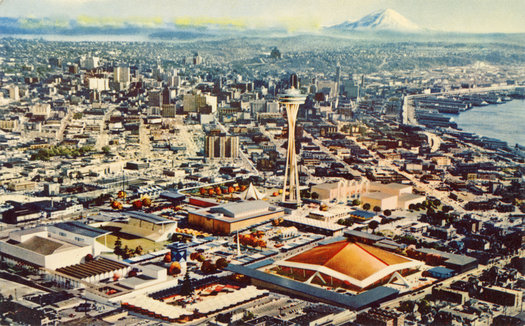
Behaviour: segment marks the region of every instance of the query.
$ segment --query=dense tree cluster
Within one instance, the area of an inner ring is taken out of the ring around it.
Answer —
[[[57,156],[64,157],[76,157],[81,156],[93,150],[93,146],[83,146],[79,148],[64,146],[52,146],[54,147],[40,149],[30,157],[31,160],[38,160],[49,161],[53,157]]]

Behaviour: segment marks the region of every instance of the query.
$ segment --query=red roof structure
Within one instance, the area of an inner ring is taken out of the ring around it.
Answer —
[[[306,281],[308,283],[314,280],[316,276],[326,282],[327,276],[332,284],[334,278],[339,282],[352,285],[352,287],[362,289],[381,281],[390,276],[396,272],[402,273],[409,270],[417,268],[424,263],[417,261],[384,250],[376,247],[360,243],[347,242],[346,240],[324,245],[321,245],[277,263],[281,267],[290,268],[290,272],[300,273],[302,272],[305,277],[310,276]]]

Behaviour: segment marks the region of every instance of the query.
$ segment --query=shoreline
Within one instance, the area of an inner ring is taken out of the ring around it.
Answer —
[[[442,114],[448,117],[452,117],[457,126],[457,130],[464,132],[476,134],[480,138],[484,137],[497,139],[507,143],[508,148],[513,148],[517,145],[521,146],[525,146],[525,129],[520,132],[518,124],[525,120],[525,99],[521,98],[512,98],[511,100],[501,103],[475,107],[457,114]],[[512,112],[522,109],[518,115],[512,114],[514,118],[506,117],[507,113],[501,110],[503,105],[515,105],[511,107]],[[515,133],[509,132],[505,126],[510,127],[511,130],[519,131]],[[514,134],[520,134],[522,139],[511,136]]]

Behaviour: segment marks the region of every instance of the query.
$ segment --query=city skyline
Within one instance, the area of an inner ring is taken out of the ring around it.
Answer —
[[[0,0],[0,320],[7,325],[169,325],[400,325],[521,325],[525,320],[522,303],[525,290],[525,130],[525,34],[470,34],[463,25],[460,33],[442,32],[431,23],[445,20],[475,13],[445,0],[439,12],[434,1],[417,6],[415,1],[368,1],[360,5],[345,0],[269,2],[260,3],[232,0],[191,4],[185,0],[129,2],[100,0]],[[480,5],[476,24],[496,28],[485,16],[489,10]],[[509,9],[491,12],[497,21]]]
[[[332,0],[326,1],[313,0],[307,1],[289,0],[285,2],[273,1],[262,2],[229,0],[217,1],[199,1],[197,5],[187,0],[175,1],[156,0],[149,2],[147,6],[136,0],[125,1],[121,0],[112,1],[104,0],[75,0],[71,1],[57,0],[5,0],[0,3],[3,17],[42,18],[51,18],[58,25],[63,24],[69,20],[75,20],[81,24],[106,25],[118,24],[124,21],[132,21],[141,23],[145,26],[153,26],[168,23],[174,23],[178,25],[203,25],[207,24],[226,25],[241,28],[284,27],[290,30],[316,31],[323,27],[356,20],[374,11],[389,8],[394,9],[414,23],[428,29],[440,31],[474,33],[525,33],[525,2],[512,0],[495,2],[482,0],[470,1],[427,1],[397,0],[393,1],[375,0],[365,2]]]

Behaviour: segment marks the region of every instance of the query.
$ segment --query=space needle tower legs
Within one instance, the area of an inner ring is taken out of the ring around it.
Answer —
[[[292,82],[292,88],[287,90],[284,95],[283,93],[279,99],[280,103],[285,105],[288,123],[288,145],[285,175],[283,186],[282,201],[284,203],[300,205],[301,200],[300,196],[299,173],[297,163],[295,140],[295,131],[298,109],[299,111],[299,106],[305,102],[305,96],[301,94],[299,90],[295,89]]]

